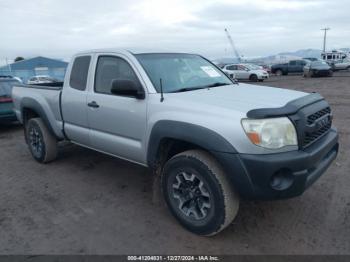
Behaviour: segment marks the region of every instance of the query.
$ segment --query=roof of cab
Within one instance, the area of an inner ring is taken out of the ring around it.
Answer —
[[[76,55],[86,54],[93,53],[114,53],[131,54],[138,55],[136,54],[155,53],[176,53],[183,54],[187,52],[180,52],[171,50],[163,49],[156,49],[158,50],[152,49],[148,49],[142,48],[144,49],[136,48],[130,48],[126,49],[116,48],[104,48],[102,49],[97,49],[87,50],[76,53]]]

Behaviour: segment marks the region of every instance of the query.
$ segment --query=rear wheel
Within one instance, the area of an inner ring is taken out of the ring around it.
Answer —
[[[224,172],[219,164],[211,155],[204,151],[196,150],[191,150],[175,155],[165,164],[162,176],[162,190],[167,204],[172,213],[183,226],[190,231],[196,234],[203,235],[215,235],[229,225],[233,220],[238,212],[239,202],[239,198],[233,190]]]
[[[25,128],[26,136],[26,140],[28,144],[31,153],[34,159],[41,163],[46,163],[51,161],[55,159],[57,155],[57,139],[53,136],[44,123],[41,118],[31,118],[28,122]]]

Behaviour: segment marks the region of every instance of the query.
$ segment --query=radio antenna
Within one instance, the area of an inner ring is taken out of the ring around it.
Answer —
[[[162,78],[160,78],[160,89],[161,97],[160,102],[163,102],[164,100],[163,89]]]

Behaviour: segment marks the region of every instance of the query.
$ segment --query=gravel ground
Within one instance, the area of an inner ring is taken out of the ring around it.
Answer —
[[[86,149],[71,145],[61,147],[59,159],[47,165],[38,164],[31,157],[24,142],[22,128],[18,126],[0,126],[0,254],[7,254],[185,254],[350,254],[350,181],[349,177],[350,115],[350,72],[336,73],[334,78],[320,78],[304,79],[300,76],[273,77],[269,80],[259,84],[320,93],[327,98],[331,105],[335,116],[334,121],[340,132],[341,150],[337,159],[327,172],[306,192],[300,197],[288,200],[269,202],[242,202],[239,214],[232,225],[215,237],[199,237],[188,232],[177,223],[165,206],[152,204],[152,181],[150,172],[142,167]]]

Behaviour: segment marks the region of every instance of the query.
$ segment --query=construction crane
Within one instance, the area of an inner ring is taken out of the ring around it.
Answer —
[[[230,44],[234,52],[234,53],[238,60],[238,62],[241,62],[241,58],[236,48],[235,47],[233,40],[227,29],[225,27],[225,32],[229,41]]]

